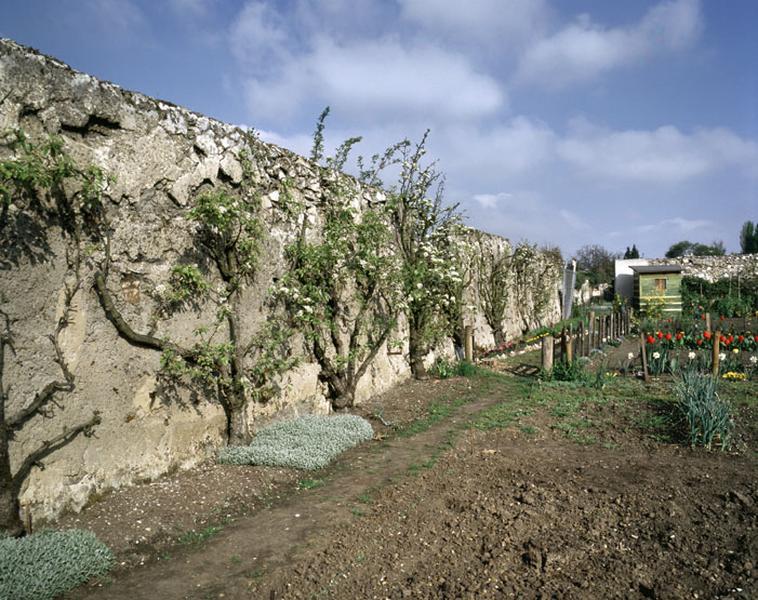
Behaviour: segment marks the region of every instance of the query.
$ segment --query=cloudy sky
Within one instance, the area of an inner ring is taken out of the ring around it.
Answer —
[[[359,153],[369,155],[404,137],[415,139],[431,128],[429,151],[447,177],[447,198],[462,205],[471,225],[512,238],[560,245],[567,257],[583,244],[596,243],[620,251],[635,242],[645,256],[661,256],[673,242],[723,240],[730,251],[739,250],[738,231],[745,219],[758,220],[758,4],[753,0],[626,0],[282,0],[4,0],[0,6],[0,35],[32,46],[96,76],[229,122],[254,127],[264,138],[307,155],[316,118],[325,105],[331,106],[326,142],[333,146],[348,136],[363,135]]]

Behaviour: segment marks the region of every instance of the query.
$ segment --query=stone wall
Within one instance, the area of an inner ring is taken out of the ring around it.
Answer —
[[[41,140],[52,134],[62,136],[67,152],[80,164],[96,164],[118,179],[107,188],[107,212],[112,229],[109,286],[116,303],[136,331],[149,331],[156,306],[156,290],[165,284],[176,261],[199,257],[186,211],[194,195],[218,185],[239,186],[243,176],[240,153],[247,141],[245,131],[170,104],[128,91],[73,70],[64,64],[7,40],[0,40],[0,130],[21,129],[32,139]],[[51,419],[36,418],[12,444],[12,460],[16,462],[40,442],[100,410],[102,421],[92,438],[80,437],[45,460],[45,470],[34,470],[21,499],[36,518],[53,518],[63,510],[79,510],[93,494],[155,477],[177,468],[186,468],[212,457],[224,440],[225,418],[219,405],[186,397],[170,402],[155,389],[160,352],[128,344],[105,317],[93,288],[93,268],[85,264],[84,283],[75,297],[72,322],[62,331],[61,346],[76,380],[75,392],[60,396],[64,408]],[[46,232],[49,247],[43,261],[19,253],[9,268],[0,271],[4,308],[13,321],[15,355],[6,364],[6,382],[13,386],[11,411],[16,410],[46,383],[59,376],[48,337],[62,313],[65,245],[59,231],[52,227]],[[280,147],[255,141],[255,167],[267,230],[259,278],[245,293],[244,330],[254,332],[266,316],[265,292],[284,269],[283,249],[298,229],[279,220],[282,182],[305,208],[299,219],[309,219],[317,230],[324,198],[321,167]],[[273,418],[307,412],[326,413],[330,408],[317,364],[306,360],[285,376],[282,394],[270,402],[250,405],[250,421],[256,427]],[[358,402],[410,376],[406,355],[381,351],[358,387]],[[547,284],[555,289],[554,297],[540,315],[530,315],[531,306],[510,306],[504,327],[513,335],[524,327],[519,321],[548,322],[558,317],[558,277],[546,270]],[[202,311],[171,319],[155,333],[188,343],[206,316]],[[468,319],[476,326],[478,345],[490,345],[492,337],[473,292]],[[362,211],[385,198],[381,190],[360,186],[354,202]],[[508,240],[485,234],[486,243],[510,251]],[[8,151],[0,148],[0,158],[8,158]]]
[[[674,264],[683,266],[683,275],[691,277],[698,277],[709,282],[738,277],[758,277],[758,254],[741,255],[735,254],[722,256],[688,256],[671,259],[650,259],[648,263],[652,265],[667,264]]]

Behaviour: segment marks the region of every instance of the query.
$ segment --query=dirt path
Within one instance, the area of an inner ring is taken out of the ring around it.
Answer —
[[[299,554],[307,551],[308,542],[328,530],[349,523],[366,508],[359,498],[369,490],[380,487],[406,474],[447,446],[451,437],[472,416],[503,400],[496,395],[462,405],[454,415],[413,436],[399,436],[389,441],[375,442],[347,453],[331,471],[325,485],[293,495],[279,505],[264,509],[225,528],[221,534],[206,541],[198,549],[186,549],[170,559],[157,562],[133,570],[98,588],[85,589],[66,597],[76,598],[139,599],[172,598],[250,598],[250,583],[266,572],[285,565],[297,563]]]

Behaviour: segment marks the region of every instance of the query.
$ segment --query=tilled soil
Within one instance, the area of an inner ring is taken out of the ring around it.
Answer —
[[[466,400],[455,413],[411,434],[376,440],[347,453],[337,464],[324,472],[289,475],[312,478],[318,487],[285,493],[196,544],[174,547],[169,555],[153,556],[144,566],[117,571],[111,580],[83,588],[66,597],[129,598],[471,598],[747,598],[756,596],[758,545],[758,490],[754,439],[738,454],[691,450],[680,445],[658,442],[630,424],[644,407],[629,410],[613,403],[588,403],[570,418],[597,429],[594,443],[581,436],[568,437],[547,407],[513,412],[520,416],[507,428],[479,430],[467,426],[494,406],[508,405],[518,378],[501,377],[436,383],[414,383],[381,399],[380,405],[365,407],[369,416],[381,408],[383,419],[405,423],[422,416],[439,398]],[[378,425],[379,439],[390,432]],[[78,518],[86,525],[87,511]]]
[[[469,431],[431,470],[378,493],[368,514],[330,534],[299,570],[279,570],[250,596],[286,598],[631,598],[755,597],[758,550],[756,507],[755,461],[667,447],[652,453],[583,447],[556,439],[530,443],[517,433]]]

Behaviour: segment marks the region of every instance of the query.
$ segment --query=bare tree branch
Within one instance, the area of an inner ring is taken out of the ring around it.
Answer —
[[[102,306],[107,317],[116,328],[120,335],[133,345],[149,348],[161,351],[171,350],[189,362],[193,362],[195,355],[194,351],[178,346],[171,342],[159,338],[152,335],[135,332],[123,317],[115,305],[107,289],[105,277],[99,270],[94,276],[95,289]]]
[[[12,486],[20,488],[21,483],[29,476],[31,469],[35,466],[39,466],[42,460],[57,450],[65,446],[76,438],[80,434],[87,436],[92,435],[94,427],[102,422],[99,413],[95,412],[90,420],[65,431],[50,440],[43,442],[37,449],[30,453],[22,463],[12,479]]]

